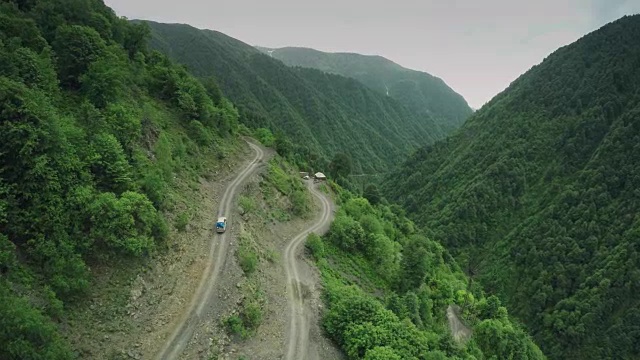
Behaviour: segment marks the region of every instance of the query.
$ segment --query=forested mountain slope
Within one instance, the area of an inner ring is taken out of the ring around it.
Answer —
[[[381,56],[371,56],[352,53],[328,53],[308,48],[288,47],[274,49],[259,47],[257,48],[290,66],[297,66],[316,69],[349,77],[354,78],[371,88],[395,99],[418,114],[429,114],[446,134],[460,126],[473,112],[463,97],[450,88],[442,79],[423,72],[405,68]]]
[[[91,282],[91,266],[108,267],[114,258],[130,261],[151,255],[168,233],[162,212],[180,196],[174,192],[174,181],[199,178],[204,160],[223,155],[224,147],[234,144],[238,113],[230,103],[214,91],[212,100],[204,86],[184,70],[159,53],[148,51],[146,45],[149,29],[118,17],[99,0],[33,0],[0,2],[0,359],[69,359],[76,356],[58,333],[56,324],[64,318],[66,305],[84,300]]]
[[[248,45],[215,31],[197,29],[187,25],[148,22],[152,29],[152,45],[172,58],[186,65],[193,74],[203,78],[214,76],[218,81],[223,91],[239,108],[242,122],[251,128],[266,127],[275,133],[280,131],[293,143],[292,152],[314,160],[312,164],[317,169],[326,171],[328,162],[337,153],[347,153],[353,160],[356,169],[367,172],[385,169],[389,166],[405,159],[408,154],[419,147],[432,142],[443,135],[429,116],[419,116],[396,101],[364,86],[356,80],[311,69],[291,68]]]
[[[385,189],[387,195],[403,204],[419,223],[430,228],[436,238],[450,249],[469,273],[478,277],[488,290],[499,294],[512,313],[526,323],[545,354],[554,359],[627,359],[640,358],[640,246],[640,115],[640,15],[618,20],[558,50],[518,79],[468,120],[459,133],[447,140],[424,148],[405,163],[401,172],[388,179]]]
[[[327,309],[323,321],[326,332],[344,351],[348,359],[383,360],[452,359],[502,359],[541,360],[546,358],[522,327],[511,320],[507,310],[496,296],[486,296],[477,283],[471,284],[448,252],[406,217],[405,211],[397,205],[383,205],[378,197],[369,193],[370,202],[334,187],[338,193],[339,209],[329,231],[322,239],[314,234],[308,235],[307,246],[316,260],[322,277]],[[471,335],[467,340],[454,339],[447,324],[448,308],[459,308],[461,318],[471,329]]]

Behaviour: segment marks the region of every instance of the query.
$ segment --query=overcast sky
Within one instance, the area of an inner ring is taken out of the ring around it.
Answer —
[[[640,0],[403,0],[183,0],[177,1],[155,0],[104,0],[118,15],[133,19],[147,19],[161,22],[186,23],[196,27],[217,30],[249,44],[269,47],[302,46],[330,52],[351,52],[380,55],[409,68],[425,71],[441,78],[456,91],[464,96],[472,107],[478,108],[508,86],[510,82],[558,48],[626,14],[640,13]]]

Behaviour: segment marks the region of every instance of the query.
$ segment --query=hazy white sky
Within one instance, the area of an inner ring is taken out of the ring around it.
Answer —
[[[114,9],[118,15],[133,19],[144,19],[162,22],[186,23],[196,27],[217,30],[249,44],[269,47],[302,46],[330,52],[352,52],[381,55],[405,67],[428,72],[441,78],[456,91],[464,96],[472,107],[478,108],[508,86],[510,82],[558,48],[626,14],[640,13],[640,0],[386,0],[183,0],[177,1],[155,0],[105,0],[106,4]]]

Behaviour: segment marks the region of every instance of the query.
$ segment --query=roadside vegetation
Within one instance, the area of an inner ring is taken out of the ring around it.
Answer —
[[[525,332],[509,318],[507,310],[495,296],[486,297],[479,287],[471,284],[445,249],[406,218],[404,211],[399,206],[381,203],[374,206],[367,201],[335,186],[341,206],[329,232],[321,238],[311,233],[306,244],[315,259],[323,278],[327,308],[323,321],[325,331],[344,351],[350,359],[544,359],[543,355]],[[470,341],[456,343],[450,334],[445,316],[448,305],[457,305],[461,310],[462,319],[473,331]]]
[[[401,81],[407,88],[394,88],[394,94],[419,94],[418,109],[370,88],[355,79],[308,68],[290,67],[249,45],[220,33],[202,30],[186,25],[147,22],[152,30],[152,46],[189,68],[195,76],[205,78],[213,76],[218,79],[223,92],[238,106],[241,121],[252,129],[263,129],[257,138],[268,140],[267,145],[273,144],[280,154],[302,169],[326,169],[337,151],[351,154],[356,171],[368,173],[382,171],[402,161],[415,149],[441,138],[471,112],[467,104],[441,81],[424,82],[413,76]],[[388,79],[382,68],[371,69],[377,85]],[[451,128],[444,131],[439,122],[451,123]],[[438,101],[425,101],[424,96],[433,92],[440,94],[427,97]],[[441,107],[449,109],[440,112]],[[407,76],[408,71],[400,71]]]
[[[2,1],[0,10],[0,217],[0,358],[67,359],[77,356],[57,332],[57,322],[65,320],[67,309],[85,300],[93,281],[91,268],[103,268],[121,260],[134,263],[163,248],[170,223],[183,230],[188,224],[188,214],[168,223],[168,213],[184,207],[178,183],[197,188],[199,178],[205,173],[208,159],[223,159],[236,143],[238,112],[220,93],[214,81],[202,83],[161,54],[146,48],[149,30],[145,25],[131,23],[118,17],[100,1]]]
[[[472,116],[459,131],[448,139],[418,151],[395,173],[387,177],[383,187],[385,196],[402,205],[417,223],[434,231],[438,239],[457,259],[467,273],[507,304],[513,315],[524,323],[548,356],[553,359],[640,359],[640,228],[640,145],[640,14],[621,18],[556,51],[519,78]]]
[[[238,207],[245,221],[267,224],[267,220],[284,222],[297,218],[306,218],[311,215],[312,199],[296,169],[281,157],[276,156],[267,163],[267,169],[261,176],[261,180],[256,190],[249,184],[245,193],[238,197]],[[274,250],[265,248],[248,228],[257,225],[244,223],[248,227],[242,229],[238,237],[238,246],[235,254],[237,263],[243,272],[243,280],[239,285],[242,299],[237,308],[227,317],[223,320],[223,324],[229,334],[237,336],[241,340],[245,340],[254,335],[262,322],[266,305],[266,298],[260,288],[261,284],[257,273],[264,261],[273,263],[278,260]],[[254,135],[260,139],[260,130]],[[263,138],[262,143],[266,145]]]

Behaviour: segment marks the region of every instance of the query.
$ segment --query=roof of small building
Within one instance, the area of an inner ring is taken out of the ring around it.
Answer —
[[[317,178],[323,178],[327,177],[323,174],[324,173],[318,172],[313,175]]]

